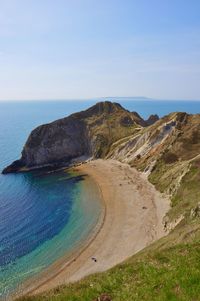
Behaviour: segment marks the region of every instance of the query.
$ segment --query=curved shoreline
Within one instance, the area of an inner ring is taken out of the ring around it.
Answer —
[[[92,230],[85,238],[81,240],[76,247],[63,256],[58,259],[52,264],[43,271],[37,275],[33,276],[28,279],[22,284],[18,290],[14,291],[6,300],[12,300],[20,297],[26,295],[30,295],[45,285],[50,281],[54,280],[57,276],[72,265],[76,260],[90,245],[93,242],[103,226],[105,220],[106,212],[106,205],[104,200],[102,196],[102,192],[100,187],[98,183],[95,179],[89,176],[95,184],[98,189],[99,195],[97,201],[101,203],[101,211],[98,217],[98,219]],[[80,171],[75,167],[66,170],[67,172],[72,171],[76,171],[81,177],[86,175]]]
[[[81,250],[75,254],[73,252],[71,260],[61,266],[60,268],[51,266],[56,269],[54,275],[27,289],[23,289],[23,294],[38,294],[62,284],[76,281],[90,274],[104,271],[121,262],[145,247],[154,241],[165,235],[164,227],[162,221],[169,208],[169,201],[165,200],[155,189],[139,172],[127,165],[113,160],[95,160],[74,169],[74,170],[85,173],[92,177],[97,184],[101,192],[105,208],[104,216],[101,225],[96,233],[85,243]],[[90,259],[93,257],[97,258],[97,263]]]

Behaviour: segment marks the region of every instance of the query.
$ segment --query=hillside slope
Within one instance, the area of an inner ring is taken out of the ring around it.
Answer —
[[[172,113],[147,127],[138,122],[125,133],[118,135],[111,139],[104,149],[104,144],[100,144],[103,148],[102,157],[114,159],[127,163],[141,171],[158,190],[170,196],[171,200],[171,208],[166,218],[165,228],[172,229],[168,235],[145,249],[125,262],[104,273],[90,276],[74,284],[63,286],[39,296],[25,297],[20,300],[35,301],[48,300],[57,301],[66,300],[70,301],[81,300],[85,301],[100,300],[124,301],[131,300],[200,300],[200,213],[200,114],[190,115],[186,113]],[[99,133],[100,129],[96,128],[94,134]],[[107,134],[109,126],[104,124]],[[107,298],[101,294],[107,294]]]
[[[133,134],[129,139],[122,139],[121,141],[113,143],[106,158],[111,158],[128,163],[146,174],[150,182],[154,184],[158,190],[169,195],[172,200],[172,208],[169,213],[169,217],[174,218],[178,218],[183,214],[188,213],[200,200],[198,182],[200,175],[200,114],[192,115],[184,113],[172,113],[158,121],[150,127],[144,128],[138,133]]]
[[[48,300],[55,301],[108,301],[139,301],[143,300],[162,301],[167,301],[171,300],[182,301],[200,300],[200,288],[199,284],[200,280],[200,260],[199,255],[200,251],[199,240],[199,232],[197,237],[189,242],[173,243],[171,242],[167,244],[168,237],[152,245],[147,249],[137,254],[125,262],[117,266],[106,272],[100,274],[92,275],[76,283],[58,287],[58,288],[37,296],[29,296],[20,298],[20,301],[44,301]],[[176,237],[179,237],[177,232]]]

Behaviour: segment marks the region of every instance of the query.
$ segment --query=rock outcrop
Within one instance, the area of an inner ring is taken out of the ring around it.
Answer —
[[[108,102],[99,102],[87,110],[73,114],[68,117],[58,120],[48,124],[42,125],[32,131],[22,151],[22,155],[20,159],[14,162],[9,166],[3,170],[3,173],[8,173],[12,172],[23,171],[48,165],[53,165],[57,166],[61,165],[65,165],[73,159],[83,156],[98,158],[99,157],[104,157],[108,152],[110,147],[115,141],[133,134],[141,128],[146,125],[145,121],[136,113],[132,113],[124,109],[120,104]]]
[[[147,126],[153,125],[155,122],[159,120],[159,116],[156,114],[154,115],[150,115],[149,117],[145,122]]]
[[[158,160],[162,160],[164,164],[171,164],[192,159],[199,154],[200,144],[200,114],[190,115],[188,113],[172,113],[158,120],[150,117],[149,119],[157,121],[151,126],[141,128],[141,131],[135,133],[127,140],[121,141],[121,143],[115,144],[114,143],[106,157],[119,160],[130,164],[144,171],[151,167],[152,168]]]

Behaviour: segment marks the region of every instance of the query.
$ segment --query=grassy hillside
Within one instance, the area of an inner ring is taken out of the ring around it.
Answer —
[[[107,272],[100,274],[90,276],[83,280],[73,285],[62,286],[43,295],[35,297],[28,297],[20,299],[22,301],[41,301],[45,300],[60,301],[74,301],[79,300],[88,301],[97,300],[98,297],[105,293],[110,296],[112,301],[143,300],[178,300],[183,301],[200,300],[200,243],[199,245],[200,231],[199,226],[195,225],[189,226],[190,230],[186,226],[181,229],[176,229],[170,236],[162,239],[138,254]],[[194,236],[190,233],[192,231],[196,232]],[[181,241],[177,245],[176,242],[177,239]]]
[[[113,104],[105,102],[101,104],[100,114],[95,111],[95,115],[93,111],[91,112],[94,114],[88,114],[87,110],[84,114],[88,117],[85,120],[85,121],[89,130],[90,141],[92,142],[93,153],[94,157],[105,157],[109,150],[111,145],[118,140],[128,136],[132,135],[136,132],[138,128],[142,128],[145,124],[144,120],[140,117],[134,113],[129,112],[117,104]],[[94,109],[92,107],[89,111]],[[96,106],[94,110],[97,110]]]

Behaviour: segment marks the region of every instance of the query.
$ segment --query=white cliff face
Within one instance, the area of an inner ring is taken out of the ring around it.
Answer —
[[[83,121],[77,119],[73,117],[69,118],[65,118],[52,123],[51,124],[43,125],[35,129],[30,135],[26,143],[22,152],[22,160],[27,167],[47,164],[55,162],[71,160],[69,159],[80,156],[89,153],[86,136],[86,127]]]

